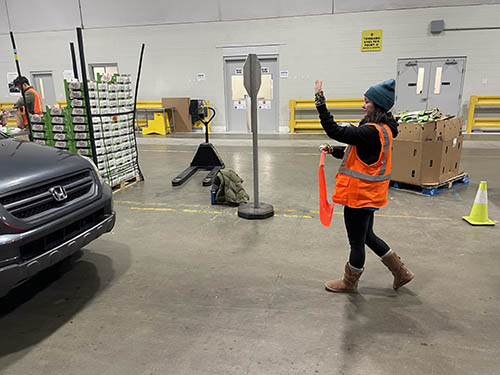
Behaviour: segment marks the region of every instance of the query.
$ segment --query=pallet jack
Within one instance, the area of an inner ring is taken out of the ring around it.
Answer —
[[[190,111],[193,121],[194,122],[198,121],[202,122],[205,127],[205,142],[200,144],[189,167],[183,171],[172,180],[172,186],[180,186],[199,170],[208,170],[210,171],[207,176],[203,179],[202,186],[208,186],[212,185],[213,180],[219,171],[224,168],[224,163],[213,145],[209,141],[208,126],[215,116],[216,112],[214,108],[201,105],[200,101],[193,100],[190,105]],[[209,111],[212,112],[209,119],[205,121]]]

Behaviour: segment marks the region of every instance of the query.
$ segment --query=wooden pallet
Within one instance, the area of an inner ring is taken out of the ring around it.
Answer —
[[[123,190],[133,185],[138,182],[142,181],[141,177],[139,174],[135,175],[135,176],[123,181],[112,187],[112,192],[115,193],[119,191]]]
[[[395,189],[416,193],[420,195],[433,196],[438,194],[444,191],[447,191],[469,183],[469,175],[466,173],[462,173],[441,183],[435,184],[429,184],[415,185],[393,181],[390,182],[390,186]]]

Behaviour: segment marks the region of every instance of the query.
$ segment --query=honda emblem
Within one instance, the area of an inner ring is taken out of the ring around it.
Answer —
[[[65,191],[64,187],[60,186],[56,186],[49,189],[50,194],[51,193],[55,200],[59,202],[64,200],[67,199],[68,196],[66,191]]]

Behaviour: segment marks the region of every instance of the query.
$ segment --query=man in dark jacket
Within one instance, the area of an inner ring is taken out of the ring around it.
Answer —
[[[24,96],[26,100],[26,104],[28,108],[28,113],[32,114],[39,113],[43,112],[43,107],[41,98],[38,92],[34,88],[30,86],[28,79],[26,77],[20,76],[15,79],[13,83],[20,90],[18,91],[24,90]],[[18,100],[14,106],[14,108],[18,110],[16,116],[17,126],[22,129],[26,127],[28,123],[26,116],[26,112],[24,106],[24,98],[21,96]]]

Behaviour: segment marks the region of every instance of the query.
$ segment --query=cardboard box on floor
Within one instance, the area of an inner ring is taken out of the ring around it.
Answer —
[[[461,134],[462,124],[463,122],[461,118],[454,117],[450,117],[442,120],[439,120],[422,123],[400,123],[398,129],[399,132],[397,140],[420,141],[448,141],[452,140]]]
[[[162,98],[162,108],[168,108],[175,107],[175,132],[192,132],[192,124],[191,117],[189,113],[190,98]]]
[[[400,123],[398,128],[399,134],[393,142],[391,180],[415,185],[436,184],[443,182],[459,174],[460,161],[463,139],[461,135],[462,125],[462,119],[450,116],[439,120],[422,123]]]
[[[461,135],[447,141],[428,141],[400,140],[398,136],[393,142],[391,180],[415,185],[436,184],[443,182],[460,174],[460,160],[463,141],[463,137]]]

